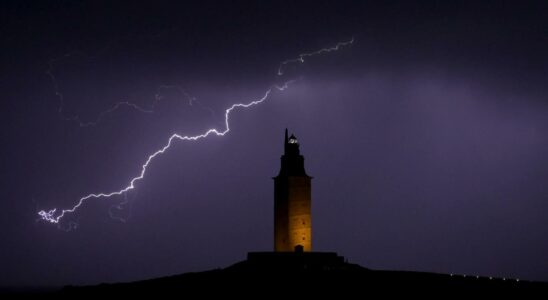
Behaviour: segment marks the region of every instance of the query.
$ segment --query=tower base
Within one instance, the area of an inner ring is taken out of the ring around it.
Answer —
[[[335,270],[347,267],[349,265],[345,263],[345,258],[334,252],[249,252],[247,256],[247,264],[250,269],[277,271],[324,271]]]

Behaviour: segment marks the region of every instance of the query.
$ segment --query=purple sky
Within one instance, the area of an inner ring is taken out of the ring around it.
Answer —
[[[411,4],[392,2],[388,4],[314,2],[257,4],[235,3],[221,5],[200,0],[199,5],[184,4],[114,5],[67,1],[40,3],[15,1],[1,6],[0,86],[2,90],[2,187],[0,191],[0,286],[85,284],[135,280],[222,267],[244,259],[248,251],[270,251],[273,247],[273,177],[278,173],[285,127],[299,138],[308,174],[313,176],[313,248],[318,251],[334,251],[368,268],[494,276],[548,281],[548,136],[548,6],[543,2],[504,1]],[[223,130],[223,111],[234,103],[259,99],[271,85],[294,78],[300,79],[284,92],[273,92],[269,100],[255,107],[231,113],[231,133],[194,142],[178,142],[150,165],[145,178],[125,197],[91,200],[61,222],[62,229],[77,224],[69,233],[39,219],[38,210],[71,207],[85,194],[119,190],[138,174],[147,156],[163,146],[171,134],[194,135],[213,127]],[[354,37],[354,45],[289,66],[283,76],[276,75],[280,61],[336,44]],[[74,114],[87,123],[120,100],[148,107],[155,103],[153,114],[124,107],[102,118],[96,126],[84,127],[63,118]],[[64,95],[63,115],[59,114],[60,100],[47,70],[55,76],[58,91]],[[192,106],[181,90],[196,98]]]

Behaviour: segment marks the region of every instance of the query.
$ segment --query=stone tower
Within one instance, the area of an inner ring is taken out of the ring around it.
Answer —
[[[281,158],[281,168],[279,174],[274,179],[274,208],[275,212],[274,221],[274,247],[276,252],[303,250],[307,252],[312,251],[311,228],[311,177],[307,175],[304,166],[304,158],[300,153],[298,141],[294,135],[288,138],[288,132],[286,128],[285,134],[284,147],[284,153]]]

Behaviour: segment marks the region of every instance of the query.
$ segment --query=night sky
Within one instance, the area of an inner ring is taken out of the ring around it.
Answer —
[[[514,1],[396,2],[288,1],[164,3],[152,0],[149,4],[66,1],[3,1],[0,7],[1,182],[0,197],[0,286],[39,286],[130,281],[228,266],[245,258],[247,252],[273,250],[273,179],[279,170],[285,127],[299,138],[308,174],[313,176],[313,246],[315,251],[334,251],[363,266],[376,269],[439,272],[548,281],[548,2]],[[297,78],[284,92],[274,90],[265,103],[230,113],[230,132],[223,137],[211,136],[195,142],[176,142],[149,166],[145,178],[124,196],[88,200],[76,213],[66,215],[57,226],[39,219],[38,210],[70,208],[86,194],[121,190],[139,173],[148,156],[164,146],[171,134],[197,135],[211,128],[224,129],[224,110],[234,103],[245,103],[261,98],[269,87]],[[283,76],[276,75],[281,62],[355,38],[351,45],[285,66]],[[119,102],[133,103],[146,111],[124,105],[103,114]]]

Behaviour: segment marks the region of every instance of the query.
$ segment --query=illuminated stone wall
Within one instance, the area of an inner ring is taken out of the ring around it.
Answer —
[[[302,245],[306,252],[312,251],[311,210],[311,178],[307,176],[290,176],[286,177],[275,177],[275,251],[294,251],[296,245]]]

